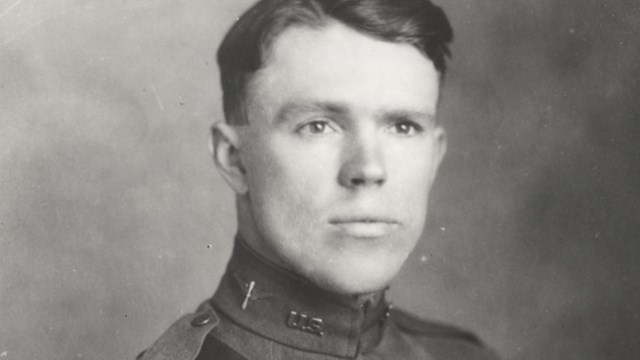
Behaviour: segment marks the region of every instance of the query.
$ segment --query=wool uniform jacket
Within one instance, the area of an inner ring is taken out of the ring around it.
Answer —
[[[394,308],[385,300],[384,292],[362,296],[338,295],[319,288],[301,277],[273,264],[248,248],[241,239],[237,239],[230,262],[214,296],[202,304],[195,313],[184,316],[176,322],[149,348],[138,356],[140,360],[333,360],[345,359],[366,360],[482,360],[498,359],[495,353],[486,347],[470,332],[451,326],[423,320]]]

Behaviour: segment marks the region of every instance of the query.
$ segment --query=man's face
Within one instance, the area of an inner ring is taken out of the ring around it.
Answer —
[[[247,202],[254,225],[262,240],[254,246],[268,257],[299,273],[319,286],[335,292],[352,294],[376,291],[388,285],[413,249],[423,230],[427,209],[428,194],[445,148],[444,131],[434,122],[439,89],[439,76],[431,61],[410,45],[385,42],[368,37],[337,23],[318,29],[295,27],[287,30],[276,39],[266,66],[254,77],[247,106],[249,125],[238,127],[240,155],[248,191],[240,200]]]

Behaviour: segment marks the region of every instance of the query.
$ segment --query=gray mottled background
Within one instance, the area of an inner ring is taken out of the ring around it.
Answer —
[[[207,153],[208,125],[221,116],[215,50],[225,30],[249,0],[134,0],[112,1],[68,0],[0,0],[0,359],[129,359],[149,344],[174,320],[213,292],[228,256],[235,224],[231,195],[214,170]],[[509,359],[640,359],[640,3],[636,0],[498,0],[492,1],[442,0],[458,34],[441,115],[450,130],[450,149],[434,190],[428,232],[391,291],[395,302],[424,316],[449,321],[472,329]]]

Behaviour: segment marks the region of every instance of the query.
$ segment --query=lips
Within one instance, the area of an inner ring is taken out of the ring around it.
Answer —
[[[371,216],[351,216],[349,217],[335,218],[330,220],[329,223],[337,228],[347,236],[355,238],[372,239],[387,236],[394,232],[399,227],[399,222],[393,219],[383,217]]]

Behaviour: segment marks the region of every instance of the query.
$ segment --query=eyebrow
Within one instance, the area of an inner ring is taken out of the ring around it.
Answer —
[[[303,114],[317,114],[328,115],[333,117],[348,118],[351,114],[349,107],[343,103],[318,101],[309,102],[301,101],[291,101],[284,104],[277,113],[275,124],[286,122],[298,115]],[[426,123],[436,123],[436,116],[432,112],[407,110],[405,109],[381,109],[375,114],[375,118],[385,121],[412,120]]]
[[[319,114],[345,117],[349,115],[350,111],[347,105],[345,104],[330,102],[312,102],[292,101],[284,104],[280,109],[276,117],[276,123],[282,123],[300,114],[311,114],[315,113]]]
[[[378,118],[390,121],[406,120],[410,120],[422,122],[426,124],[435,124],[436,120],[435,114],[428,112],[419,111],[403,110],[382,110],[376,114],[376,118]]]

